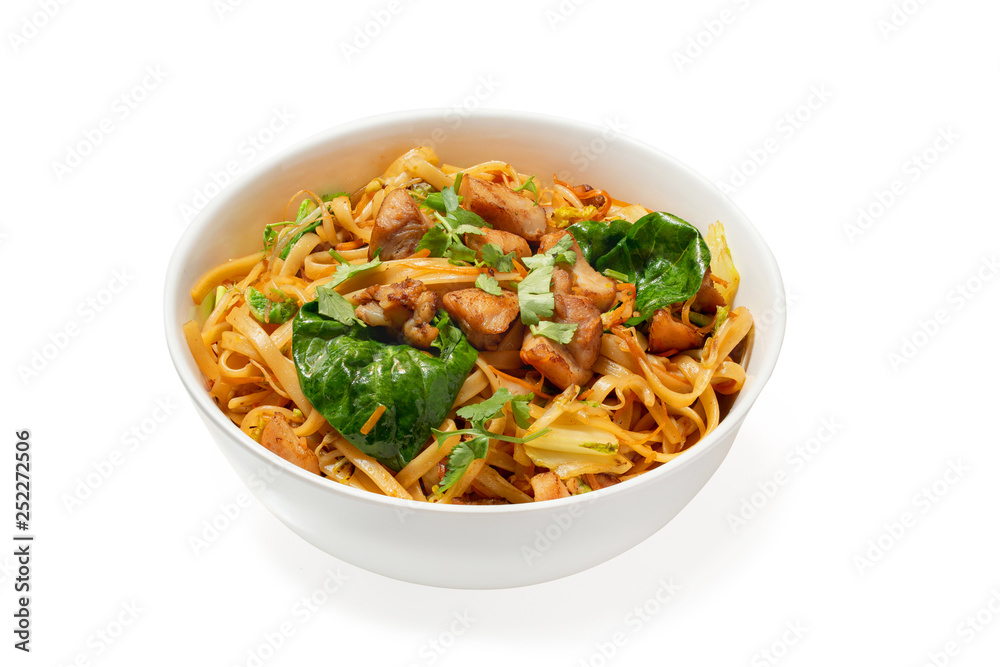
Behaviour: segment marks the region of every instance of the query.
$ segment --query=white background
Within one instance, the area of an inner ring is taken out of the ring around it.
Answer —
[[[1000,655],[1000,564],[997,411],[997,166],[1000,56],[996,38],[1000,7],[990,2],[723,0],[708,3],[572,2],[264,2],[68,2],[13,0],[4,3],[2,142],[5,215],[0,219],[5,357],[0,536],[13,535],[13,432],[29,427],[33,449],[33,650],[29,656],[13,649],[13,548],[0,548],[3,664],[62,665],[255,665],[339,664],[752,665],[987,665]],[[241,173],[312,133],[375,113],[437,106],[453,120],[478,108],[529,110],[620,127],[729,187],[776,254],[788,288],[788,330],[779,365],[718,474],[674,521],[642,545],[591,571],[544,585],[494,592],[442,590],[396,582],[337,561],[291,534],[247,493],[206,434],[168,362],[162,331],[161,296],[166,261],[196,202],[231,161]],[[299,601],[317,593],[331,572],[344,582],[308,615]],[[288,629],[275,652],[265,642]],[[808,462],[794,452],[812,447]]]

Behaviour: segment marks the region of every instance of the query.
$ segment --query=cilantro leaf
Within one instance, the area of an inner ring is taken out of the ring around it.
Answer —
[[[416,250],[428,249],[432,257],[443,257],[451,242],[451,238],[448,232],[442,224],[438,223],[430,228],[423,236],[416,247]]]
[[[510,404],[515,423],[521,428],[526,429],[530,426],[531,422],[529,421],[530,413],[530,402],[534,397],[533,393],[512,397]]]
[[[476,287],[492,295],[500,296],[502,292],[500,285],[495,278],[486,273],[482,273],[477,278],[475,282]]]
[[[489,438],[480,434],[470,439],[459,443],[452,449],[447,462],[445,474],[438,488],[438,492],[444,492],[460,480],[474,460],[485,458],[488,452]]]
[[[497,272],[506,273],[513,271],[513,261],[516,254],[512,251],[504,255],[502,249],[498,244],[488,243],[482,246],[480,252],[484,264],[495,269]]]
[[[318,307],[318,312],[325,317],[335,320],[343,324],[352,325],[361,321],[356,317],[354,307],[340,294],[332,288],[325,285],[317,288],[316,291]]]
[[[505,388],[499,388],[490,398],[478,403],[462,407],[457,411],[457,415],[476,424],[482,425],[488,420],[496,417],[502,410],[504,405],[512,399],[512,394]]]
[[[347,263],[338,265],[332,280],[324,284],[327,287],[332,288],[344,282],[358,273],[377,267],[383,262],[377,257],[368,262],[359,265],[347,264]]]
[[[545,252],[545,256],[554,257],[554,263],[560,263],[575,264],[576,260],[576,252],[571,249],[573,245],[573,237],[569,234],[565,234],[560,240]]]
[[[548,321],[541,321],[538,325],[534,324],[530,325],[530,330],[533,335],[546,337],[559,343],[564,344],[571,342],[578,327],[577,323],[568,324],[564,324]]]
[[[550,290],[550,285],[553,269],[553,265],[549,264],[533,269],[518,285],[518,294],[522,324],[538,324],[541,317],[550,317],[554,311],[554,297]]]

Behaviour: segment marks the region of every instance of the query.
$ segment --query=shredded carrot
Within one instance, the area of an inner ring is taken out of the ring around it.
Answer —
[[[339,252],[346,250],[350,250],[358,248],[366,243],[361,239],[354,239],[356,240],[339,243],[334,246],[334,249]]]
[[[710,277],[715,283],[720,284],[724,286],[728,286],[729,282],[725,280],[714,274],[710,273]]]
[[[523,279],[528,273],[527,269],[518,261],[514,259],[513,264],[515,269]]]
[[[411,258],[424,258],[430,256],[430,249],[426,248],[422,248],[412,255],[411,254]]]
[[[379,405],[362,427],[359,432],[363,435],[367,435],[375,426],[385,411],[387,406],[380,404]]]
[[[517,384],[533,392],[537,396],[547,399],[551,399],[552,396],[541,391],[545,379],[541,377],[536,386],[523,379],[509,375],[487,364],[488,368],[497,375],[501,377]]]

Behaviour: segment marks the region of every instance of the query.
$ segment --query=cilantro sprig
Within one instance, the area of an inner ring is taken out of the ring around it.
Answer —
[[[554,311],[554,296],[550,290],[552,274],[556,263],[574,264],[576,260],[576,252],[572,250],[573,238],[567,233],[559,241],[546,251],[523,259],[525,266],[531,269],[527,276],[518,284],[518,293],[522,324],[538,325],[542,317],[551,317]]]
[[[543,429],[527,437],[521,438],[492,433],[486,429],[485,423],[501,414],[505,405],[510,404],[511,412],[516,424],[523,429],[529,427],[530,401],[534,398],[534,394],[514,396],[505,388],[501,388],[488,399],[479,403],[463,407],[457,411],[458,416],[472,422],[472,428],[449,431],[432,430],[440,443],[456,435],[468,435],[472,437],[457,444],[449,455],[445,474],[437,492],[444,492],[458,481],[465,473],[474,460],[486,458],[490,439],[516,443],[526,443],[547,433],[549,429]]]
[[[476,252],[464,244],[464,234],[484,234],[481,228],[490,226],[479,215],[460,207],[461,197],[458,193],[463,175],[460,171],[456,176],[453,186],[444,188],[439,192],[428,194],[421,204],[422,208],[430,210],[438,222],[424,234],[417,246],[416,250],[428,249],[432,257],[446,257],[451,263],[466,262],[472,264],[476,263]]]

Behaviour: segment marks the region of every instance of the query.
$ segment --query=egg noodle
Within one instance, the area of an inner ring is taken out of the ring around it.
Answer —
[[[332,280],[342,262],[360,266],[369,260],[374,225],[389,192],[407,188],[416,200],[453,186],[458,176],[504,185],[545,212],[548,233],[582,220],[636,222],[651,211],[616,199],[604,191],[559,180],[542,188],[533,177],[497,160],[462,168],[440,163],[432,149],[422,147],[410,150],[354,194],[322,197],[313,191],[300,191],[290,199],[284,220],[268,226],[272,239],[263,250],[224,262],[205,273],[191,290],[197,313],[182,329],[214,403],[247,435],[289,461],[339,483],[398,498],[441,503],[480,504],[522,503],[584,493],[634,478],[680,456],[717,427],[731,396],[742,390],[746,377],[743,365],[752,344],[752,314],[732,304],[739,278],[718,222],[705,235],[711,252],[711,272],[705,272],[705,283],[714,285],[726,303],[708,314],[695,312],[696,295],[664,308],[664,312],[699,341],[695,348],[652,351],[648,323],[628,325],[635,315],[636,285],[616,276],[614,305],[600,314],[599,352],[586,382],[559,388],[546,374],[524,360],[520,349],[477,350],[474,366],[462,382],[451,411],[419,450],[397,470],[363,451],[334,429],[306,397],[293,353],[294,316],[269,318],[253,307],[252,293],[282,297],[264,306],[298,311]],[[500,272],[479,262],[456,262],[421,249],[401,259],[387,259],[336,284],[335,290],[355,308],[369,289],[413,279],[441,297],[452,291],[475,289],[482,273],[513,292],[530,271],[519,256],[510,271]],[[473,420],[457,413],[505,391],[512,397],[532,395],[526,407],[527,420],[515,419],[513,403],[508,403],[481,424],[491,435],[485,457],[459,461],[452,450],[475,436],[468,434]],[[391,414],[393,406],[380,405],[365,416],[363,435]],[[295,223],[288,215],[305,200],[311,211]],[[444,486],[448,467],[460,464],[459,476]],[[267,434],[270,422],[285,426]]]

